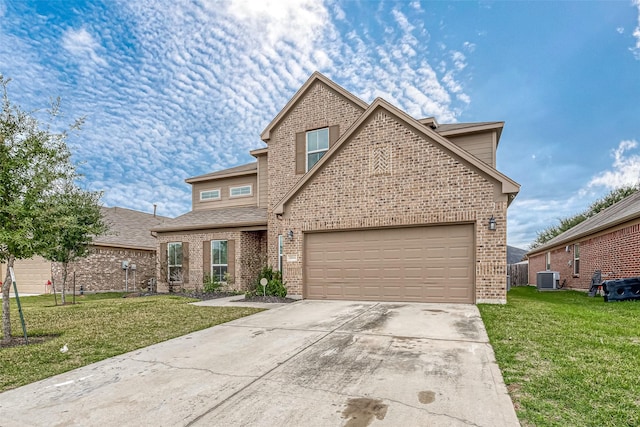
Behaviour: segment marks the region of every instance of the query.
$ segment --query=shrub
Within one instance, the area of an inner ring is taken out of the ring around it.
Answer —
[[[214,293],[219,291],[222,286],[222,282],[218,282],[216,278],[208,274],[205,274],[203,280],[203,289],[204,293]]]
[[[287,295],[287,290],[285,284],[282,280],[282,272],[275,270],[275,272],[271,266],[264,266],[260,272],[254,284],[254,288],[246,293],[247,296],[262,295],[284,297]],[[264,289],[260,282],[264,278],[268,280],[267,285]]]

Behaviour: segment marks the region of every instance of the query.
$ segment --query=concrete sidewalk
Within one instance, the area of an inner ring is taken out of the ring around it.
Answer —
[[[476,307],[471,305],[374,303],[305,300],[263,312],[110,359],[23,387],[0,394],[0,422],[4,426],[102,425],[205,426],[215,425],[226,426],[481,426],[494,427],[519,425]]]

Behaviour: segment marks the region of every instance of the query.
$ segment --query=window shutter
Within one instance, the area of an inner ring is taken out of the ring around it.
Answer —
[[[334,144],[339,138],[339,125],[329,126],[329,147],[332,147]]]
[[[203,278],[209,276],[211,273],[211,241],[203,241]]]
[[[189,243],[187,242],[182,242],[182,252],[183,256],[182,263],[182,267],[183,283],[189,283]]]
[[[296,133],[296,174],[302,174],[306,173],[306,132]]]
[[[164,283],[168,277],[168,247],[167,243],[160,243],[160,255],[159,253],[161,277],[160,281]]]
[[[228,240],[227,243],[227,272],[231,275],[232,279],[236,279],[235,268],[235,241],[233,240]]]

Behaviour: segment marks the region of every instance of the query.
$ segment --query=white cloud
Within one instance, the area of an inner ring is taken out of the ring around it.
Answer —
[[[637,147],[639,143],[635,140],[622,140],[616,149],[612,150],[613,163],[610,170],[604,171],[598,174],[588,183],[587,188],[600,187],[604,187],[608,189],[613,189],[625,185],[632,185],[640,182],[640,155],[628,153]]]
[[[78,30],[70,29],[63,34],[62,41],[62,45],[77,61],[85,72],[93,71],[94,66],[107,67],[107,61],[97,53],[103,49],[95,39],[84,27]]]
[[[624,32],[624,27],[617,27],[616,30],[618,33],[619,34],[623,34]]]
[[[638,15],[638,24],[634,30],[633,36],[636,40],[635,46],[632,48],[630,48],[636,58],[636,59],[640,60],[640,0],[633,0],[632,3],[636,6]]]

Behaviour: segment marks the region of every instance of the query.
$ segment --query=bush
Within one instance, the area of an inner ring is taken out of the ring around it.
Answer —
[[[204,293],[214,293],[219,291],[222,286],[222,283],[217,281],[216,278],[208,274],[205,274],[203,280],[203,289]]]
[[[254,284],[254,288],[246,293],[247,297],[256,296],[260,296],[264,295],[271,296],[286,297],[287,291],[285,284],[282,280],[282,272],[275,270],[275,272],[271,266],[264,266],[260,272]],[[267,285],[264,289],[260,282],[264,278],[268,280]]]

